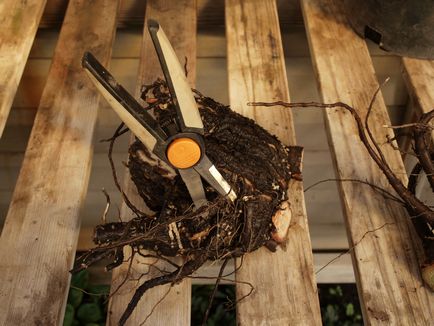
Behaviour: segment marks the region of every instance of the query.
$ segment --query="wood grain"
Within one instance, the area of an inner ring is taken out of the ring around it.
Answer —
[[[4,0],[0,2],[0,86],[0,137],[2,135],[11,106],[29,54],[46,2],[46,0],[31,0],[27,1]]]
[[[404,76],[411,95],[412,95],[419,111],[419,114],[428,112],[434,109],[434,60],[424,60],[404,57],[402,59]]]
[[[419,272],[416,247],[413,243],[406,212],[397,204],[387,200],[364,185],[346,182],[340,184],[340,192],[351,246],[357,245],[352,254],[365,323],[369,325],[387,324],[396,325],[432,325],[434,294],[423,286]],[[355,107],[363,120],[366,115],[369,104],[378,84],[366,44],[349,27],[337,1],[327,0],[304,0],[302,6],[313,62],[317,76],[322,100],[327,103],[341,101]],[[329,139],[333,152],[337,177],[364,180],[390,190],[384,177],[367,153],[359,138],[354,121],[349,113],[340,109],[332,109],[325,113]],[[370,126],[375,138],[381,147],[393,171],[401,175],[404,182],[406,178],[400,154],[385,142],[387,132],[391,137],[393,133],[382,125],[391,125],[381,92],[375,102],[370,120]]]
[[[238,304],[237,314],[238,322],[242,325],[320,325],[321,321],[315,278],[313,271],[312,254],[301,182],[291,182],[288,191],[289,198],[287,207],[283,212],[283,217],[290,225],[286,247],[278,249],[274,254],[263,248],[252,253],[245,255],[242,268],[237,272],[236,280],[253,283],[254,292]],[[252,108],[245,104],[250,101],[262,101],[289,100],[288,88],[276,5],[275,1],[254,1],[226,0],[226,29],[230,104],[234,110],[255,120],[287,144],[295,145],[295,135],[291,112],[283,109],[274,109]],[[237,284],[237,297],[240,298],[249,293],[250,286]]]
[[[58,33],[55,29],[40,29],[37,35],[21,80],[0,146],[0,225],[3,223],[22,160],[15,159],[19,152],[23,155],[30,131],[48,72]],[[107,177],[111,173],[106,156],[107,144],[98,141],[111,136],[119,121],[114,111],[101,101],[95,133],[94,154],[88,192],[82,212],[82,228],[92,228],[100,222],[100,216],[105,206],[105,200],[100,188],[104,187],[110,193],[113,200],[119,199],[119,195],[114,186],[112,179]],[[337,190],[333,183],[328,182],[305,193],[312,245],[314,249],[340,249],[348,247]],[[226,62],[226,41],[223,27],[199,30],[197,37],[197,87],[202,93],[210,96],[223,103],[229,103],[228,96]],[[305,147],[303,168],[305,187],[325,178],[335,178],[323,124],[322,112],[312,109],[294,111],[294,120],[299,144]],[[295,25],[281,30],[288,79],[292,101],[303,101],[318,100],[316,86],[303,25]],[[110,71],[127,89],[133,89],[136,81],[143,28],[118,29],[113,49]],[[389,76],[393,79],[385,86],[390,87],[390,91],[383,94],[387,105],[404,104],[407,99],[404,84],[398,78],[401,74],[400,66],[401,58],[378,57],[372,58],[378,76]],[[120,138],[115,150],[123,153],[118,162],[124,160],[128,145],[128,137]],[[117,218],[113,208],[113,221]],[[401,112],[396,107],[394,112]],[[400,94],[399,99],[394,94]]]
[[[421,115],[434,109],[434,60],[425,60],[403,57],[402,60],[402,70],[405,82],[411,98],[411,108],[409,108],[406,118],[402,123],[412,123],[419,119]],[[404,152],[412,150],[412,137],[404,133],[401,137],[400,142],[400,146]],[[403,155],[406,163],[411,162],[411,157]],[[434,139],[434,132],[432,132],[432,139]],[[424,188],[419,186],[419,190]],[[425,178],[422,182],[426,182]],[[425,187],[429,192],[428,187]]]
[[[81,56],[85,50],[90,50],[107,65],[110,55],[111,46],[114,35],[118,2],[110,0],[96,0],[91,2],[84,0],[74,0],[70,2],[53,60],[48,79],[39,107],[23,163],[0,240],[0,272],[2,279],[0,286],[0,325],[54,325],[62,323],[70,276],[69,271],[73,264],[80,225],[79,214],[86,192],[92,155],[92,137],[97,115],[98,96],[81,67]]]
[[[188,79],[192,86],[195,80],[196,68],[196,1],[192,0],[173,1],[165,0],[151,0],[147,2],[139,72],[136,90],[137,99],[140,92],[141,86],[153,82],[157,77],[164,78],[147,29],[147,19],[153,19],[158,21],[164,30],[182,64],[184,63],[184,58],[187,58]],[[146,325],[190,325],[191,283],[190,279],[186,279],[179,284],[175,285],[159,286],[148,291],[141,299],[138,305],[126,325],[139,325],[150,315]],[[128,304],[136,288],[144,281],[157,275],[157,271],[153,268],[149,269],[149,264],[155,263],[155,259],[147,260],[135,256],[130,272],[128,262],[122,265],[113,272],[112,291],[117,288],[128,275],[128,280],[111,300],[109,304],[108,325],[117,325],[118,321]],[[137,193],[135,186],[131,181],[128,171],[126,171],[124,188],[130,200],[140,209],[144,209],[143,201]],[[121,214],[124,220],[132,217],[132,212],[123,204]],[[162,262],[159,268],[171,268]],[[125,257],[130,256],[128,251]],[[136,281],[141,276],[140,282]]]

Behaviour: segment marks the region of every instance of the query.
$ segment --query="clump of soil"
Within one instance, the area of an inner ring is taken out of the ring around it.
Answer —
[[[145,291],[154,286],[178,281],[195,271],[207,260],[215,260],[243,255],[265,245],[273,251],[278,244],[274,235],[276,231],[272,218],[287,198],[288,184],[291,178],[301,179],[300,165],[302,148],[298,147],[288,147],[253,121],[234,112],[227,106],[221,104],[195,91],[197,101],[205,128],[204,140],[207,155],[231,186],[238,196],[234,203],[222,196],[204,182],[208,204],[194,211],[193,203],[181,178],[170,166],[159,160],[138,140],[132,143],[129,149],[129,157],[128,166],[132,180],[144,202],[155,214],[144,214],[127,202],[138,216],[128,222],[108,223],[96,226],[94,240],[98,246],[80,257],[77,261],[77,271],[102,258],[113,257],[113,262],[106,269],[111,269],[123,262],[123,247],[127,245],[137,252],[143,249],[154,252],[155,256],[173,257],[180,256],[184,258],[184,264],[172,272],[147,281],[139,287],[120,323],[124,323]],[[172,129],[177,116],[164,80],[158,80],[151,85],[144,87],[143,98],[149,105],[146,109],[151,110],[162,127],[167,130]]]

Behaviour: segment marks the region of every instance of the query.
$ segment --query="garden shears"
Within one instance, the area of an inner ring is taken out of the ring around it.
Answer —
[[[160,159],[172,166],[178,172],[186,186],[196,208],[198,208],[207,202],[201,177],[220,194],[234,201],[237,197],[234,191],[205,153],[205,147],[203,138],[204,128],[193,93],[186,79],[184,71],[166,35],[160,25],[155,20],[148,20],[148,29],[156,51],[176,112],[176,117],[173,128],[162,128],[159,124],[114,78],[98,61],[89,51],[85,53],[82,60],[82,65],[95,85],[121,119],[143,144]]]

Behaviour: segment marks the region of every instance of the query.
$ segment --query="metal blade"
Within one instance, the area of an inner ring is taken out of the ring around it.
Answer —
[[[114,78],[98,61],[91,53],[87,52],[83,55],[82,63],[83,67],[88,74],[90,78],[97,88],[121,119],[149,150],[152,152],[157,143],[164,143],[167,136],[158,124],[143,108]]]
[[[207,156],[205,155],[198,164],[193,167],[209,184],[223,196],[228,196],[231,201],[234,201],[237,197],[237,196],[230,186]]]
[[[206,198],[205,193],[200,175],[193,169],[179,169],[178,171],[182,179],[186,185],[190,195],[193,201],[196,208],[197,209],[208,202]]]
[[[166,35],[160,25],[155,20],[148,20],[148,28],[153,42],[166,80],[176,108],[179,119],[181,131],[186,132],[192,132],[203,133],[203,124],[198,110],[197,105],[190,87],[187,81],[184,70],[181,65]]]

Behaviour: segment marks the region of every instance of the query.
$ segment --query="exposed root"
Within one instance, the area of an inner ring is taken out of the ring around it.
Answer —
[[[229,108],[205,96],[194,90],[204,125],[204,140],[207,155],[238,195],[234,203],[220,195],[205,183],[205,192],[209,203],[193,211],[193,203],[181,178],[171,166],[160,160],[137,140],[130,145],[127,166],[138,193],[153,214],[146,214],[135,207],[129,200],[119,184],[112,157],[114,142],[124,132],[123,125],[119,126],[110,140],[109,157],[115,183],[129,208],[135,213],[136,217],[127,222],[104,223],[95,227],[94,242],[98,245],[77,259],[75,271],[85,268],[102,258],[113,258],[106,270],[112,269],[124,262],[123,247],[130,246],[133,253],[148,256],[139,252],[143,249],[151,252],[152,257],[161,258],[173,266],[173,271],[159,271],[159,276],[148,280],[138,287],[120,321],[121,325],[125,323],[144,294],[150,288],[165,284],[174,284],[189,276],[208,260],[227,260],[255,250],[264,245],[273,249],[279,244],[272,236],[277,232],[272,219],[287,199],[287,190],[290,179],[301,180],[301,161],[302,149],[298,147],[287,147],[253,121],[234,112]],[[151,85],[144,86],[142,98],[149,104],[145,109],[150,110],[163,129],[169,133],[176,127],[176,114],[165,81],[158,80]],[[180,266],[172,262],[171,257],[181,257],[185,263]],[[220,275],[218,280],[225,277]]]
[[[416,197],[415,191],[419,174],[423,171],[429,182],[434,192],[434,165],[433,160],[434,154],[431,133],[433,129],[430,124],[434,116],[434,110],[424,114],[422,116],[417,123],[411,125],[413,133],[414,149],[417,157],[419,161],[412,172],[407,186],[404,185],[399,177],[393,172],[384,155],[380,147],[373,136],[368,123],[373,104],[380,88],[378,88],[374,95],[368,108],[367,115],[363,121],[355,109],[347,104],[340,102],[327,104],[314,102],[302,103],[289,103],[280,101],[268,103],[264,102],[249,103],[249,105],[256,106],[281,106],[291,108],[310,107],[314,107],[327,109],[332,108],[342,108],[350,112],[355,120],[361,141],[371,157],[385,176],[397,195],[392,195],[393,200],[398,196],[409,214],[415,229],[421,240],[425,255],[425,261],[421,267],[422,275],[431,289],[434,289],[434,285],[432,276],[425,276],[433,272],[424,273],[427,270],[432,271],[434,268],[434,212],[431,208]],[[375,186],[374,189],[378,190],[379,187]],[[382,192],[386,194],[390,192]]]
[[[119,321],[119,325],[124,325],[127,320],[130,316],[137,305],[139,301],[143,295],[147,290],[156,286],[162,285],[170,283],[175,284],[182,280],[186,276],[191,274],[195,271],[206,261],[206,257],[205,253],[199,250],[195,253],[191,255],[186,263],[179,268],[169,274],[163,275],[146,281],[141,285],[137,288],[132,298],[125,311],[122,315]]]
[[[227,257],[223,262],[223,263],[220,269],[219,274],[217,277],[213,290],[211,294],[208,302],[208,306],[205,313],[204,318],[203,316],[202,326],[206,326],[206,322],[208,319],[209,314],[212,306],[212,303],[216,294],[218,286],[220,282],[225,268],[229,260]]]

